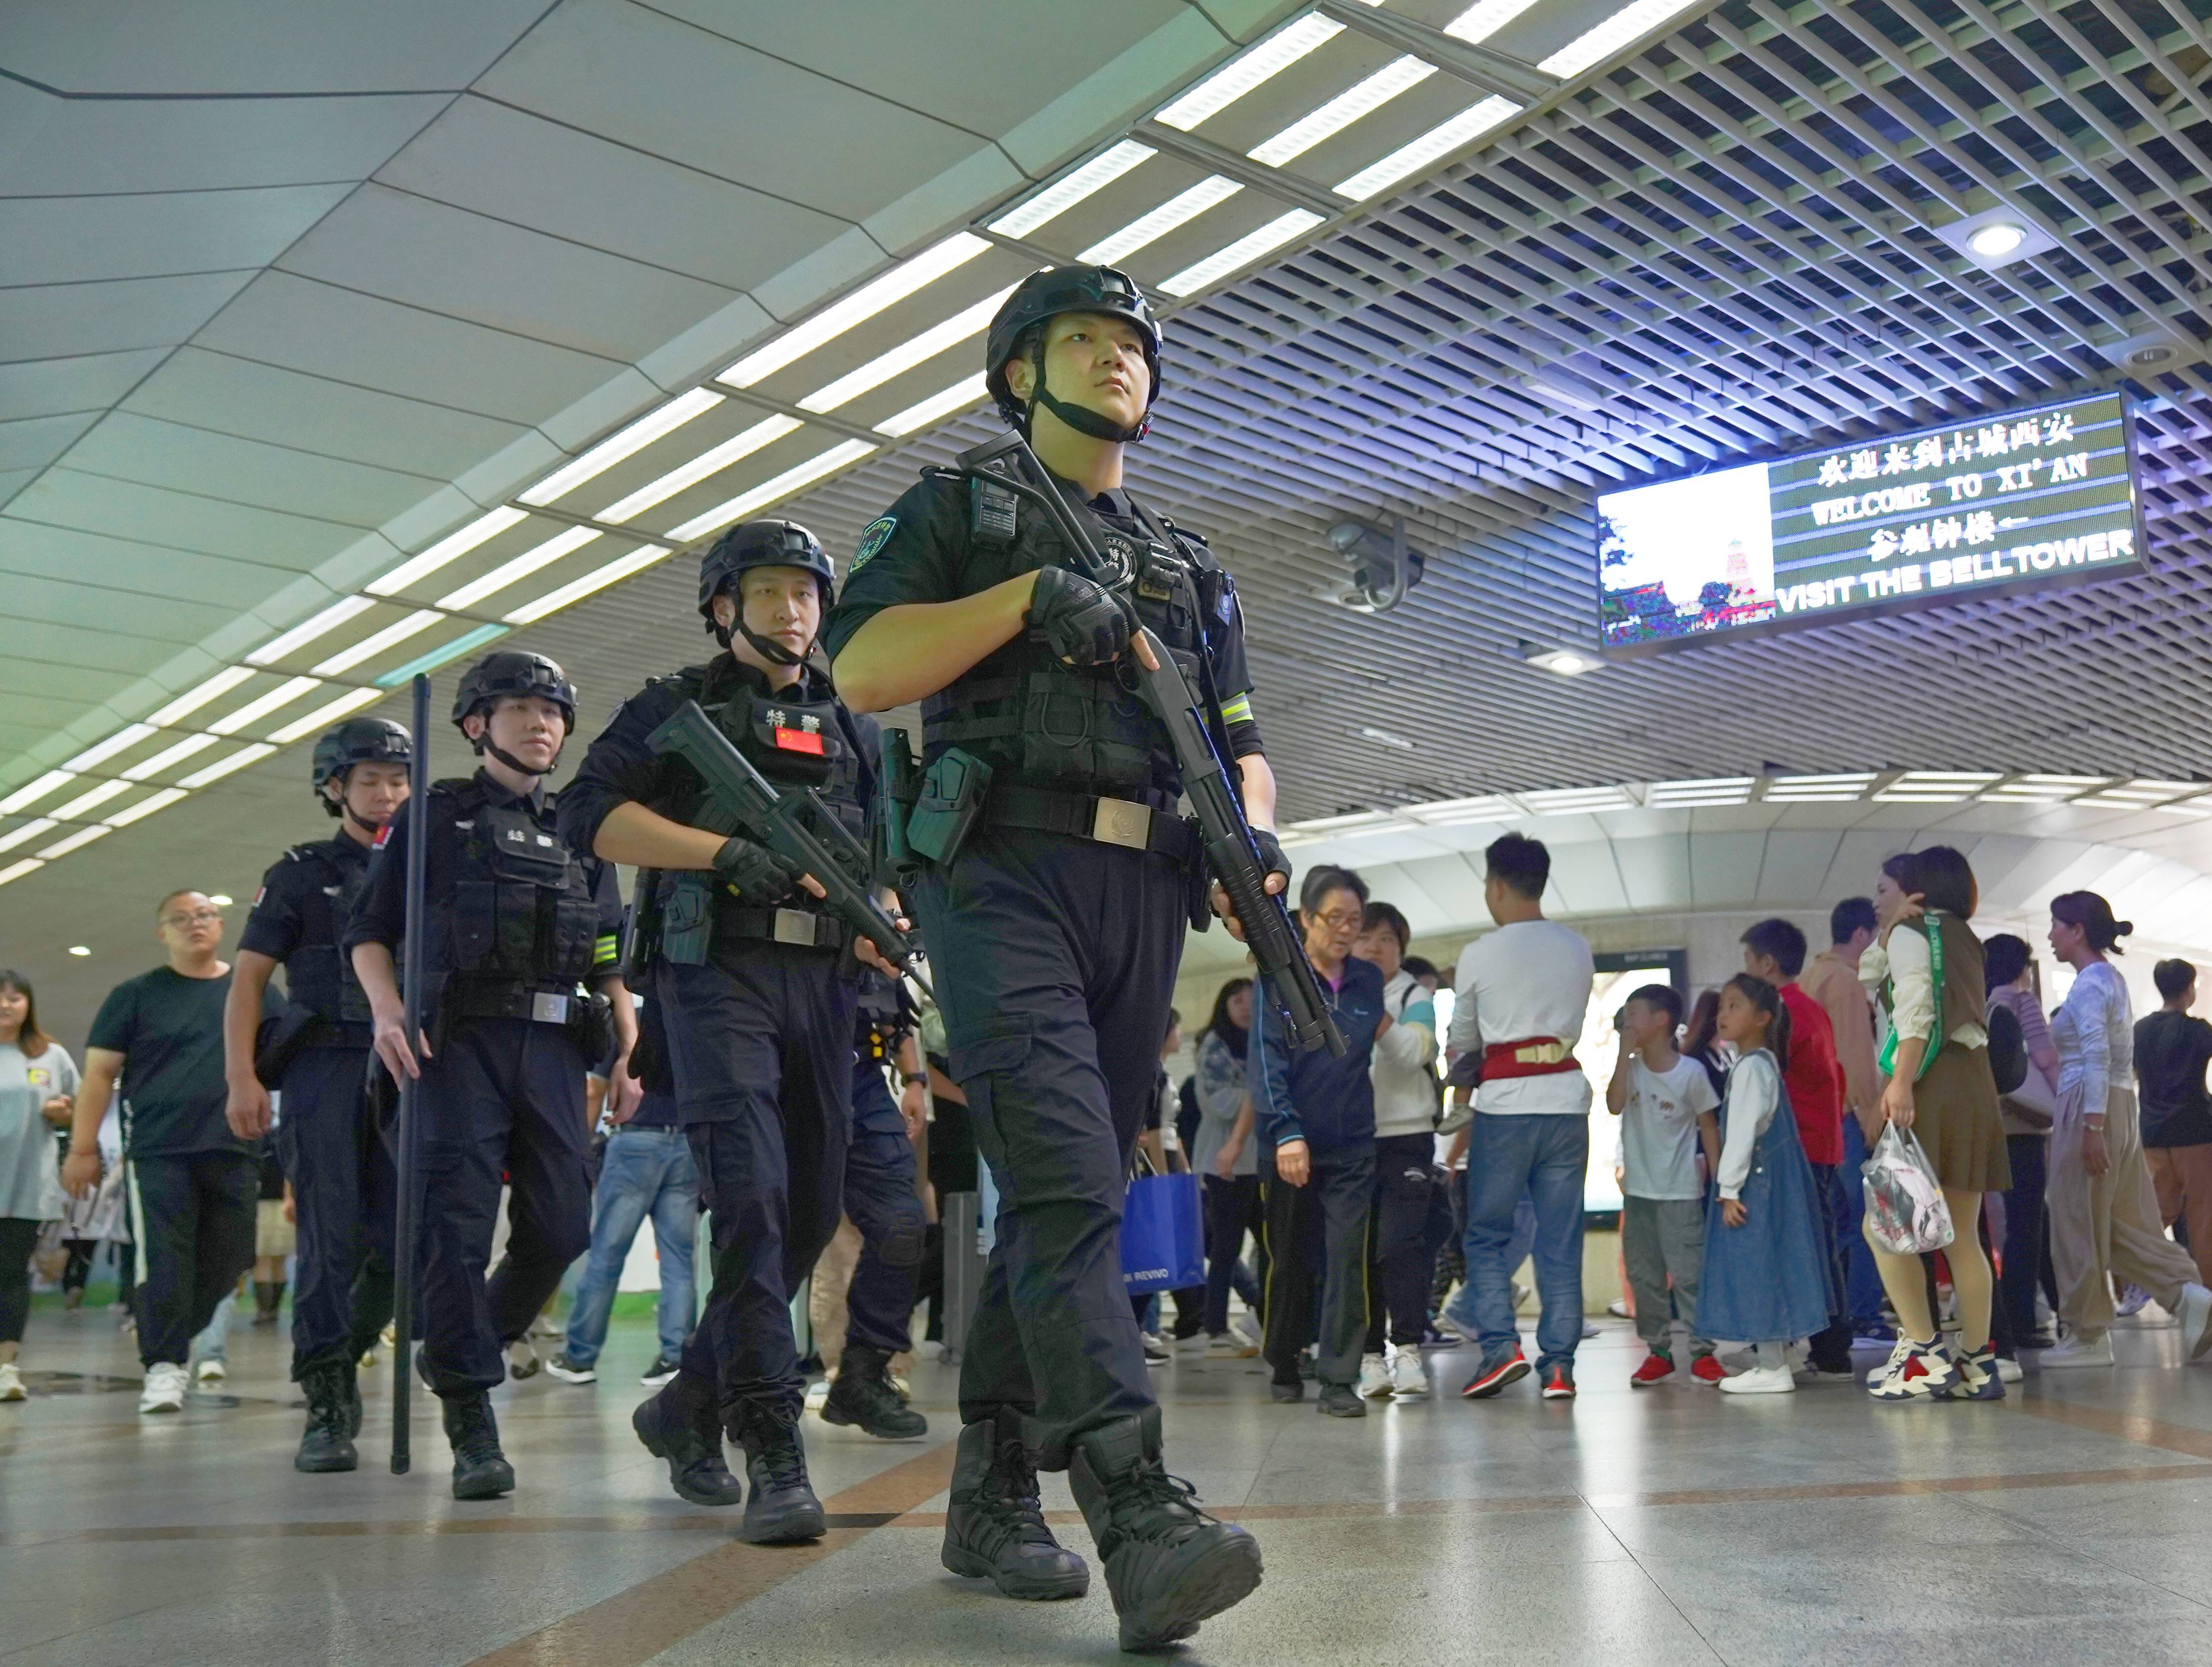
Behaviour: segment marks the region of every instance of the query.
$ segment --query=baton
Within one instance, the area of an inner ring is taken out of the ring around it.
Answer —
[[[397,1185],[393,1316],[395,1343],[390,1469],[393,1475],[405,1475],[410,1468],[410,1402],[414,1311],[418,1264],[416,1249],[420,1113],[420,1076],[408,1075],[399,1078],[395,1161]],[[407,832],[402,983],[406,1041],[411,1049],[422,1034],[430,724],[428,677],[419,674],[412,680],[412,733],[410,765],[410,796],[404,810]]]

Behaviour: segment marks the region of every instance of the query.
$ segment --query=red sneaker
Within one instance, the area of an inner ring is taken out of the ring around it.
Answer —
[[[1461,1393],[1465,1399],[1486,1398],[1496,1395],[1505,1387],[1528,1374],[1531,1367],[1517,1344],[1510,1353],[1486,1364],[1462,1387]]]
[[[1540,1393],[1542,1398],[1554,1400],[1575,1399],[1577,1391],[1571,1367],[1560,1362],[1548,1369],[1545,1374]]]
[[[1656,1384],[1671,1376],[1676,1366],[1669,1355],[1655,1351],[1650,1354],[1630,1378],[1631,1388],[1642,1388]]]
[[[1692,1374],[1698,1381],[1708,1384],[1718,1384],[1728,1375],[1714,1355],[1709,1355],[1698,1358],[1692,1363]]]

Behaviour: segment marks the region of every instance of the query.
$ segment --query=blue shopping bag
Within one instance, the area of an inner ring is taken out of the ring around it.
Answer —
[[[1201,1285],[1205,1282],[1204,1239],[1198,1177],[1190,1172],[1140,1174],[1129,1180],[1120,1238],[1124,1287],[1132,1294],[1151,1294]]]

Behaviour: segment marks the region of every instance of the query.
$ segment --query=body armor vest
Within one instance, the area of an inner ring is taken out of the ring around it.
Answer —
[[[442,930],[434,930],[428,948],[433,972],[458,973],[475,981],[572,985],[589,976],[594,965],[599,917],[589,880],[582,865],[555,833],[545,831],[520,803],[494,805],[475,779],[436,784],[453,807],[453,888]]]
[[[1059,791],[1141,800],[1170,809],[1180,796],[1180,774],[1166,731],[1115,666],[1073,668],[1024,633],[923,703],[924,737],[929,757],[957,745],[988,760],[1001,779]],[[1124,585],[1142,623],[1170,650],[1196,690],[1212,691],[1206,652],[1209,624],[1224,593],[1224,576],[1202,543],[1145,513],[1145,535],[1131,535],[1077,501],[1074,512],[1091,519],[1100,547],[1117,572],[1085,575],[1112,588]],[[968,536],[975,543],[1012,546],[1018,572],[1058,565],[1084,569],[1042,511],[973,476]]]
[[[679,701],[696,699],[715,724],[779,791],[811,790],[864,846],[868,839],[869,807],[864,797],[861,743],[854,725],[834,694],[808,695],[811,674],[784,690],[767,694],[729,665],[720,664],[685,669],[666,681]],[[752,895],[735,899],[711,872],[663,871],[659,882],[662,953],[666,959],[695,964],[704,958],[705,943],[714,936],[714,915],[724,906],[750,908],[781,905],[817,912],[819,900],[793,886],[781,896]],[[677,821],[694,823],[705,800],[693,782],[693,794],[682,803],[653,807]]]
[[[320,880],[302,899],[301,941],[284,961],[287,997],[292,1005],[307,1009],[332,1023],[368,1024],[372,1017],[368,1000],[339,943],[343,927],[367,881],[367,861],[344,863],[330,849],[334,841],[313,841],[292,847],[287,856],[309,868]]]

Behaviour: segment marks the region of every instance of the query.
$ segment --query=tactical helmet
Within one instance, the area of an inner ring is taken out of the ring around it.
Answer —
[[[795,567],[813,574],[819,586],[824,614],[835,601],[836,571],[823,548],[809,530],[787,519],[769,518],[740,523],[722,534],[701,558],[698,609],[710,633],[719,633],[713,615],[712,603],[744,571],[771,566]]]
[[[575,723],[576,692],[561,667],[549,658],[533,652],[509,650],[489,653],[462,674],[450,717],[457,728],[469,716],[502,697],[542,697],[561,707],[567,729],[573,730]]]
[[[342,781],[353,766],[366,762],[408,764],[411,756],[411,737],[404,726],[386,718],[356,718],[346,720],[320,736],[313,751],[312,785],[316,797],[332,817],[342,815],[341,805],[325,793],[326,785],[335,779]]]
[[[1149,407],[1159,393],[1161,335],[1146,299],[1133,280],[1120,270],[1099,264],[1052,267],[1033,274],[1018,285],[994,318],[987,336],[986,383],[1005,421],[1017,428],[1025,428],[1028,411],[1012,395],[1006,376],[1006,366],[1018,354],[1028,332],[1063,313],[1082,312],[1118,318],[1135,325],[1142,336],[1152,384],[1146,414],[1132,430],[1124,430],[1097,414],[1064,404],[1039,388],[1036,397],[1071,426],[1100,439],[1130,440],[1141,439],[1149,423]]]

